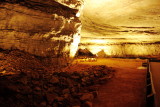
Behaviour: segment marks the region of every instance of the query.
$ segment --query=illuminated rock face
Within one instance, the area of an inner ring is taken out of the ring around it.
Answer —
[[[79,14],[80,8],[83,3],[82,1],[78,0],[4,0],[0,1],[0,48],[5,49],[17,49],[25,51],[35,55],[39,56],[60,57],[58,56],[67,57],[73,57],[77,49],[80,37],[80,35],[81,23],[77,14]]]
[[[136,43],[134,44],[116,44],[99,46],[95,45],[90,45],[86,47],[90,50],[88,51],[90,51],[94,54],[98,54],[96,55],[99,56],[98,53],[102,51],[103,49],[104,51],[106,55],[106,56],[103,55],[103,57],[143,57],[155,56],[159,56],[160,54],[160,44],[150,43]],[[80,48],[82,48],[81,45]],[[101,54],[100,56],[102,56]]]

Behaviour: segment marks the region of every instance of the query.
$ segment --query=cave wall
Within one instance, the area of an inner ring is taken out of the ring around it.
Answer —
[[[134,44],[114,44],[101,46],[93,45],[86,46],[86,48],[88,48],[90,52],[93,52],[91,53],[96,54],[103,49],[107,57],[148,57],[159,56],[160,54],[160,44],[152,43],[138,43],[136,44],[132,43]],[[85,48],[81,46],[80,46],[80,48]],[[98,49],[95,48],[97,47]]]
[[[60,57],[58,56],[67,57],[73,57],[76,51],[77,51],[79,40],[80,42],[80,37],[81,23],[78,16],[80,12],[83,1],[81,0],[3,0],[1,1],[0,2],[0,48],[5,49],[18,49],[38,56],[51,57]]]

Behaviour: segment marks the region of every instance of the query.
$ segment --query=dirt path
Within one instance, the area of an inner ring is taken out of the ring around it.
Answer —
[[[141,66],[142,62],[143,62],[142,60],[124,59],[102,59],[95,62],[89,64],[104,64],[104,63],[109,66],[113,67],[117,70],[115,74],[115,77],[113,78],[105,84],[101,86],[100,87],[98,92],[99,92],[98,98],[93,101],[93,107],[145,107],[145,96],[146,88],[145,86],[146,70],[142,69],[140,70],[136,68],[140,66]],[[88,64],[90,63],[88,62],[82,62]]]

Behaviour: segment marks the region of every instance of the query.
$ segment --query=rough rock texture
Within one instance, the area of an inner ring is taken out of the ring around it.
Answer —
[[[108,44],[102,46],[93,45],[93,46],[91,45],[87,46],[88,50],[92,53],[94,54],[98,54],[98,53],[97,49],[101,49],[100,48],[104,50],[105,53],[102,53],[104,54],[99,56],[108,57],[155,57],[155,56],[159,57],[160,55],[160,45],[159,43],[155,44],[157,43],[139,43],[133,44],[135,43],[131,44],[133,43],[128,44],[122,43],[124,44],[110,44],[106,45]],[[103,50],[98,50],[100,51],[98,52],[102,51]],[[98,48],[94,48],[96,47],[100,47]],[[79,47],[81,47],[80,45]],[[83,46],[82,48],[84,48]]]
[[[61,56],[64,58],[73,57],[77,49],[80,38],[80,33],[81,23],[78,16],[80,10],[83,3],[82,0],[1,0],[0,3],[0,48],[5,49],[17,49],[25,51],[38,56],[57,57]]]
[[[109,79],[113,76],[113,69],[103,65],[92,66],[90,65],[75,65],[69,66],[63,69],[48,69],[48,67],[41,62],[41,60],[34,56],[17,50],[15,51],[4,51],[0,52],[0,106],[3,107],[91,107],[93,98],[97,97],[98,93],[97,92],[97,84],[101,83]]]

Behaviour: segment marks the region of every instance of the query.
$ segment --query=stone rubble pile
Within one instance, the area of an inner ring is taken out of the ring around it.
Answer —
[[[113,69],[103,65],[92,66],[88,66],[88,68],[83,71],[84,72],[78,70],[73,72],[72,72],[68,69],[65,71],[58,69],[54,71],[50,71],[42,64],[40,60],[33,56],[32,55],[17,51],[10,51],[12,52],[4,53],[0,53],[0,103],[1,107],[92,107],[92,100],[98,96],[97,88],[98,90],[97,84],[102,83],[107,80],[111,78],[113,75]]]

